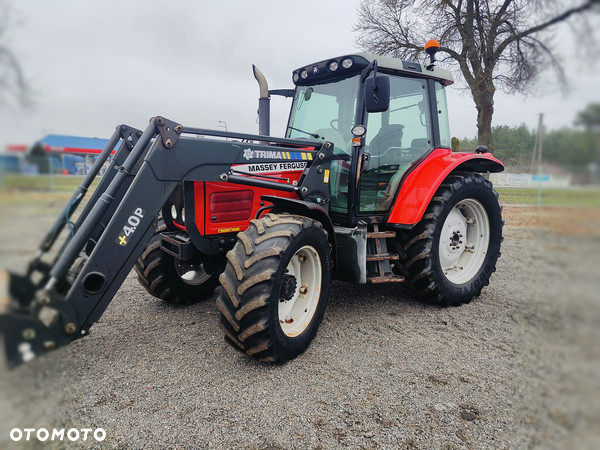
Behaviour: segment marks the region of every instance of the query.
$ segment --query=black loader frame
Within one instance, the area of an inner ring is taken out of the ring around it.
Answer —
[[[180,183],[192,181],[211,181],[235,183],[297,193],[299,200],[279,199],[293,208],[318,209],[328,221],[329,187],[322,174],[329,170],[333,153],[333,144],[185,127],[162,117],[153,117],[143,133],[123,124],[117,128],[89,173],[74,193],[43,240],[25,276],[9,274],[10,291],[3,299],[1,321],[9,366],[13,367],[87,335],[91,326],[101,317],[153,234],[161,208]],[[307,165],[297,185],[272,180],[259,176],[240,175],[232,171],[232,165],[246,162],[243,157],[244,150],[254,150],[256,163],[274,162],[272,156],[283,149],[291,148],[311,149],[315,156]],[[120,145],[107,170],[73,226],[70,219],[103,165],[120,141]],[[50,265],[42,261],[42,256],[51,250],[65,225],[71,226],[71,232]],[[278,202],[278,197],[264,197],[267,202]]]

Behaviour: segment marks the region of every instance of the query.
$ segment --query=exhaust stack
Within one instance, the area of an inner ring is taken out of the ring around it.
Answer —
[[[258,114],[259,118],[259,135],[270,136],[270,98],[267,80],[260,70],[253,64],[253,70],[254,76],[259,85],[260,91]]]

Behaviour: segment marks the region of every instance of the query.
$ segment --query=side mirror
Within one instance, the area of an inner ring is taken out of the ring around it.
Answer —
[[[304,100],[307,101],[309,101],[314,91],[315,90],[311,87],[309,87],[305,92],[304,96]]]
[[[365,80],[365,100],[367,112],[372,113],[387,111],[389,107],[390,99],[390,81],[389,77],[385,75],[377,74],[376,77],[371,76]]]

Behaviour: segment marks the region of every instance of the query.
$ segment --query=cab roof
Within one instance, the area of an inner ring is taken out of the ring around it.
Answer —
[[[433,67],[432,70],[427,69],[427,66],[417,62],[411,61],[405,61],[400,59],[361,52],[333,58],[315,63],[309,64],[294,71],[292,75],[295,85],[306,85],[335,78],[352,76],[361,71],[377,58],[378,64],[378,68],[387,71],[392,71],[397,73],[436,79],[442,81],[447,87],[455,82],[452,73],[444,69],[437,67]],[[352,60],[352,65],[346,68],[343,63],[347,60]],[[334,71],[330,69],[332,62],[337,62],[337,67]],[[304,69],[307,73],[303,79],[302,75]]]
[[[428,70],[426,65],[412,61],[406,61],[385,56],[380,56],[367,53],[357,53],[356,55],[364,58],[368,61],[371,62],[376,59],[378,60],[378,67],[398,71],[411,73],[420,72],[425,76],[443,80],[446,86],[453,84],[454,80],[452,73],[447,70],[434,66],[432,70]]]

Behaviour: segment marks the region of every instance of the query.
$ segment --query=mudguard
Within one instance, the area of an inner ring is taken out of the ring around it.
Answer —
[[[434,194],[446,177],[453,171],[458,170],[470,172],[502,172],[504,168],[503,164],[489,153],[478,154],[474,153],[463,153],[453,152],[448,149],[435,149],[431,154],[406,176],[402,184],[389,216],[388,223],[408,227],[418,223],[421,219]]]

